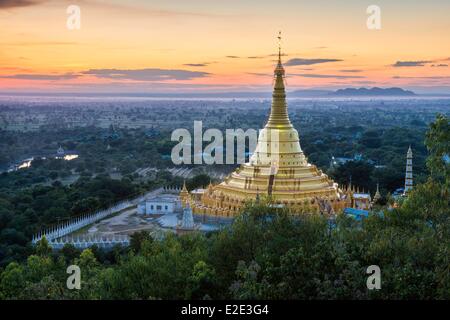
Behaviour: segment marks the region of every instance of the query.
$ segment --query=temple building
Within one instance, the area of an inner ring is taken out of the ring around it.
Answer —
[[[165,194],[167,195],[158,196],[154,197],[150,197],[141,202],[137,206],[137,213],[142,215],[163,214],[170,214],[176,212],[181,211],[182,204],[176,195]]]
[[[357,192],[353,192],[352,195],[352,207],[358,209],[367,210],[371,209],[372,205],[372,200],[370,194],[363,191],[362,192],[358,190]]]
[[[248,201],[254,201],[260,197],[269,197],[274,205],[292,210],[293,213],[311,213],[334,214],[354,204],[353,193],[357,193],[353,189],[341,190],[337,184],[313,164],[309,163],[301,147],[298,133],[290,121],[287,108],[285,86],[285,72],[281,60],[281,49],[279,48],[277,65],[274,71],[274,83],[271,110],[268,120],[264,128],[260,131],[256,148],[248,162],[243,164],[228,176],[218,185],[210,185],[202,191],[201,197],[191,195],[184,186],[180,195],[183,205],[189,204],[194,213],[230,217],[236,216]]]

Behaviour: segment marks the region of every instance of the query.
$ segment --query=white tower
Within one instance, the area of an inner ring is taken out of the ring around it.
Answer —
[[[183,210],[183,214],[181,223],[180,228],[183,229],[187,230],[194,229],[195,226],[194,223],[193,215],[192,210],[189,205],[189,203],[187,203],[185,208]]]
[[[412,153],[411,146],[409,146],[409,148],[407,152],[406,173],[405,176],[405,185],[404,192],[405,194],[413,188],[413,182],[412,163],[412,159],[413,155]]]

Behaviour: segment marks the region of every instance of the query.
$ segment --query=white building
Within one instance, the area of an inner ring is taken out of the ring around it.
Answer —
[[[371,207],[371,198],[370,194],[366,193],[355,193],[353,194],[354,204],[354,208],[364,210],[369,210]]]
[[[137,210],[138,214],[168,214],[176,212],[181,210],[181,203],[178,198],[178,196],[168,195],[163,195],[165,196],[160,196],[149,198],[142,202],[138,204]]]

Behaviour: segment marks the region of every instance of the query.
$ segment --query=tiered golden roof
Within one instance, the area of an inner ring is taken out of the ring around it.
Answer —
[[[187,189],[185,181],[184,180],[182,189],[180,193],[180,198],[182,206],[184,207],[188,204],[189,200],[189,193]]]
[[[377,203],[382,197],[380,192],[379,189],[379,183],[377,183],[376,193],[375,194],[373,199],[373,203]]]
[[[269,196],[273,202],[292,209],[297,212],[322,212],[333,213],[347,206],[350,200],[329,177],[316,167],[308,162],[301,148],[298,133],[291,123],[288,115],[284,80],[285,72],[281,60],[281,52],[279,48],[278,62],[274,71],[275,79],[270,116],[264,128],[260,131],[257,146],[248,163],[243,164],[233,172],[221,183],[214,186],[210,185],[205,191],[200,201],[191,201],[194,213],[228,216],[236,215],[248,200],[254,200],[260,196]]]

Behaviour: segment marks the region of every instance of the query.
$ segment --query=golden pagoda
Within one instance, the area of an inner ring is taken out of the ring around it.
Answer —
[[[179,195],[181,203],[183,207],[187,207],[186,206],[189,202],[189,193],[187,189],[185,181],[184,180],[182,190],[180,191],[180,195]]]
[[[281,48],[279,45],[278,60],[274,73],[275,79],[270,116],[265,126],[259,133],[257,146],[248,163],[243,164],[228,176],[219,185],[209,185],[201,197],[200,201],[195,200],[191,197],[189,201],[194,213],[232,217],[240,212],[241,208],[249,201],[254,201],[263,196],[270,198],[273,204],[290,209],[294,212],[301,213],[325,213],[332,214],[350,205],[351,201],[349,194],[342,191],[330,178],[314,165],[309,163],[301,148],[298,133],[291,123],[288,115],[284,80],[285,72],[281,60]]]
[[[379,189],[379,183],[377,183],[376,193],[375,194],[373,198],[373,202],[374,204],[379,202],[380,201],[382,197],[380,192]]]

